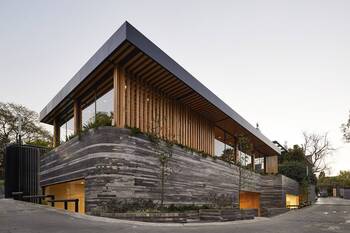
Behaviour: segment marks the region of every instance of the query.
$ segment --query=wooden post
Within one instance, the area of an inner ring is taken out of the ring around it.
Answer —
[[[238,164],[236,163],[241,161],[238,161],[238,160],[238,145],[236,137],[234,140],[234,159],[236,164]]]
[[[81,107],[79,99],[74,99],[74,134],[76,135],[81,131],[82,127],[82,114]]]
[[[55,119],[53,123],[54,130],[53,139],[53,147],[56,147],[60,145],[60,127],[59,123],[57,119]]]
[[[113,75],[114,85],[114,124],[116,127],[123,128],[125,127],[125,78],[124,74],[121,68],[120,67],[116,67],[115,66]]]
[[[253,154],[252,153],[251,157],[252,171],[255,171],[255,155]]]

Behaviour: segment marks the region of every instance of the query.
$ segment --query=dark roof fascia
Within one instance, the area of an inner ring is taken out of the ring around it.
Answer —
[[[44,108],[40,113],[39,120],[43,121],[45,117],[55,109],[64,99],[68,97],[77,86],[82,82],[110,55],[124,42],[126,41],[126,34],[127,22],[125,22],[104,44],[83,66],[58,93]]]
[[[65,98],[95,69],[121,45],[125,40],[129,42],[139,49],[182,81],[187,85],[206,99],[232,119],[263,142],[277,153],[280,154],[280,149],[275,145],[266,137],[236,112],[226,104],[182,67],[129,23],[125,22],[107,41],[88,61],[79,71],[62,89],[40,113],[40,121],[44,119],[47,114],[48,114]]]

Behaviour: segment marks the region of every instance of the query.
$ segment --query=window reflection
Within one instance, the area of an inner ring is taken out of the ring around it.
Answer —
[[[60,131],[60,140],[61,142],[65,142],[69,140],[72,135],[73,137],[74,133],[74,118],[72,118],[66,122],[62,125],[61,124]]]
[[[97,126],[103,126],[112,125],[112,123],[114,107],[113,95],[114,89],[112,89],[100,97],[95,101],[92,102],[92,103],[82,110],[82,123],[83,129],[88,129]]]
[[[257,157],[259,158],[255,158],[254,162],[255,166],[255,171],[261,173],[265,172],[264,171],[264,157]]]
[[[225,144],[222,142],[216,139],[215,140],[215,155],[219,157],[223,155],[225,148]]]
[[[98,99],[97,98],[96,105],[96,109],[97,113],[101,113],[106,115],[112,118],[113,116],[113,95],[113,90],[115,89],[113,89],[111,90],[102,96]]]

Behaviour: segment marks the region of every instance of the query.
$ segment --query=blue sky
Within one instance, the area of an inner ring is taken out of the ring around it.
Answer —
[[[350,144],[344,144],[341,137],[340,124],[346,121],[350,107],[350,13],[350,1],[300,1],[294,0],[256,1],[79,1],[0,1],[0,101],[19,103],[39,112],[63,86],[126,19],[131,23],[187,70],[252,124],[259,122],[261,130],[268,138],[292,145],[302,143],[302,131],[328,133],[333,144],[338,149],[328,160],[332,167],[331,174],[335,174],[341,169],[350,169]]]

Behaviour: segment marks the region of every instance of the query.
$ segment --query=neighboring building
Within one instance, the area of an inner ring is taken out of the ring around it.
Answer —
[[[343,198],[346,199],[350,199],[350,187],[347,187],[343,189]]]
[[[159,202],[161,197],[160,178],[160,161],[151,137],[158,137],[168,142],[161,145],[162,150],[172,150],[167,166],[167,177],[164,192],[164,200],[166,204],[204,204],[213,203],[219,197],[237,204],[239,195],[241,208],[257,208],[263,212],[270,208],[284,208],[286,204],[286,195],[299,195],[298,185],[295,181],[280,175],[275,175],[278,171],[278,157],[281,151],[258,130],[251,125],[131,25],[126,21],[63,88],[40,113],[40,121],[54,126],[54,144],[56,148],[41,159],[41,185],[47,194],[53,194],[60,198],[77,198],[81,199],[80,211],[98,215],[102,212],[117,211],[115,206],[125,203]],[[245,170],[241,192],[238,189],[238,168],[215,158],[224,153],[231,153],[237,159],[239,154],[245,157],[245,167],[252,170],[258,169],[264,173],[273,175],[263,175]],[[253,152],[249,154],[239,153],[237,145],[237,135],[245,135],[253,145]],[[112,127],[101,127],[80,133],[85,126],[90,126],[101,116],[111,120]],[[61,142],[71,138],[65,144]],[[139,130],[145,135],[138,134]]]

